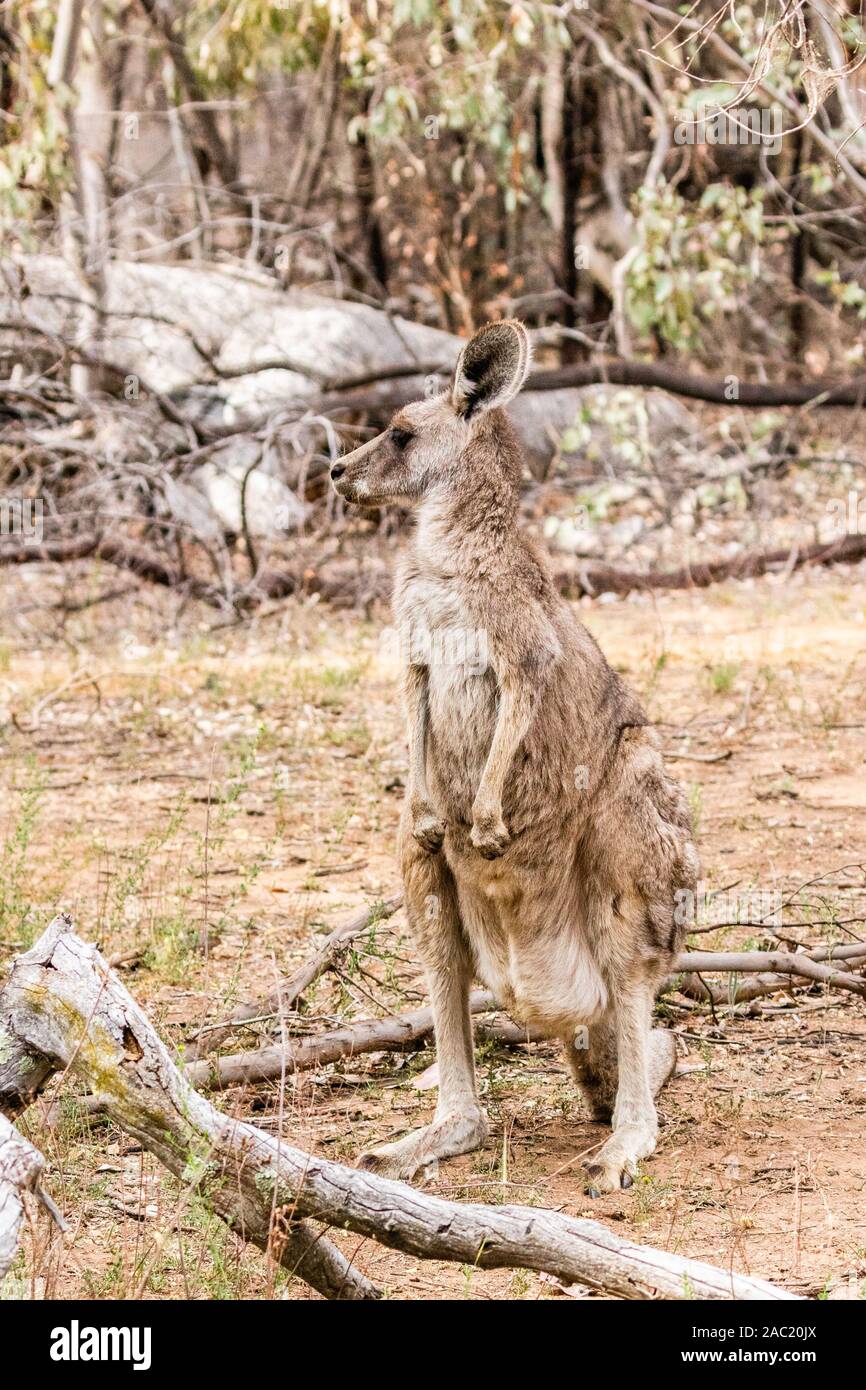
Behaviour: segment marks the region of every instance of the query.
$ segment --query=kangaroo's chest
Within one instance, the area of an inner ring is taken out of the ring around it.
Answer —
[[[428,751],[442,771],[447,764],[454,775],[466,774],[474,777],[483,763],[490,745],[496,716],[497,684],[492,666],[489,633],[471,610],[458,589],[446,579],[433,575],[417,575],[406,579],[395,596],[395,616],[399,626],[402,651],[406,660],[427,670]]]

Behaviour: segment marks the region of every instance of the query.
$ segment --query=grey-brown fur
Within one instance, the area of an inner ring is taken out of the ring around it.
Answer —
[[[395,583],[394,611],[407,655],[404,693],[409,724],[410,772],[399,846],[409,921],[428,976],[435,1017],[440,1076],[439,1104],[432,1125],[362,1157],[362,1164],[404,1178],[433,1161],[480,1145],[487,1131],[477,1096],[467,998],[473,976],[481,979],[514,1017],[557,1034],[592,1115],[613,1121],[613,1134],[587,1167],[596,1191],[629,1185],[637,1163],[655,1148],[657,1123],[653,1097],[676,1063],[673,1037],[650,1027],[653,996],[681,941],[684,904],[692,903],[698,864],[685,796],[668,776],[638,700],[610,667],[595,642],[554,589],[544,560],[517,527],[520,451],[502,405],[517,393],[529,368],[528,341],[522,325],[510,321],[480,330],[461,354],[450,393],[403,408],[384,434],[345,457],[333,470],[336,489],[346,499],[372,505],[398,501],[418,504],[418,526]]]

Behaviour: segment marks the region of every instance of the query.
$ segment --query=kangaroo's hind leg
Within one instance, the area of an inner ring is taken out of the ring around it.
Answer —
[[[598,1023],[585,1030],[579,1030],[574,1039],[564,1039],[565,1056],[590,1118],[599,1122],[610,1123],[615,1105],[618,1081],[616,1032],[612,1013],[608,1012]],[[651,1029],[649,1040],[648,1070],[650,1092],[655,1097],[674,1073],[677,1058],[675,1038],[671,1032],[663,1028]]]
[[[487,1137],[487,1121],[477,1097],[472,1027],[468,1003],[473,967],[460,921],[455,884],[444,855],[433,856],[420,848],[405,823],[400,843],[407,914],[415,942],[424,962],[433,1009],[439,1076],[438,1104],[432,1123],[396,1141],[362,1154],[357,1165],[392,1178],[408,1179],[433,1162],[479,1148]]]
[[[650,1023],[654,991],[648,981],[635,979],[623,982],[612,995],[613,1031],[616,1042],[616,1094],[612,1117],[613,1133],[598,1153],[584,1164],[589,1179],[591,1195],[631,1186],[639,1161],[652,1153],[656,1146],[658,1123],[654,1100],[652,1079],[656,1081],[665,1069],[664,1051],[651,1042],[652,1035]],[[669,1044],[667,1049],[667,1070],[674,1057]],[[659,1056],[651,1072],[650,1060],[652,1051]]]

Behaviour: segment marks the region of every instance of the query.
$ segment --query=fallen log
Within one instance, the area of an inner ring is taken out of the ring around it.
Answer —
[[[183,574],[154,553],[132,543],[95,535],[83,535],[66,539],[60,538],[34,544],[0,545],[0,564],[18,565],[51,562],[64,563],[74,560],[95,559],[132,573],[139,578],[154,584],[183,591],[213,607],[223,608],[228,605],[227,595],[216,584]]]
[[[0,1113],[0,1283],[8,1270],[17,1250],[18,1234],[24,1213],[23,1192],[37,1188],[45,1163],[42,1154],[18,1133],[7,1119]]]
[[[692,999],[709,1003],[714,1007],[725,1007],[745,1003],[786,990],[806,987],[805,980],[796,986],[790,977],[771,974],[753,974],[743,978],[732,976],[729,980],[713,981],[695,973],[673,976],[666,982],[664,992],[675,991]]]
[[[829,542],[815,542],[804,546],[746,551],[732,557],[687,565],[674,570],[654,570],[642,572],[605,564],[585,564],[571,571],[560,570],[554,575],[558,589],[568,597],[596,596],[601,593],[623,594],[663,589],[675,590],[708,587],[723,580],[755,578],[776,571],[791,572],[812,564],[823,565],[856,563],[866,558],[866,534],[851,534]]]
[[[852,992],[866,998],[866,981],[846,968],[837,969],[812,959],[807,954],[781,951],[719,952],[693,951],[682,953],[678,958],[674,969],[678,972],[706,972],[721,971],[733,973],[773,972],[782,982],[779,987],[784,987],[785,977],[795,976]]]
[[[182,1078],[145,1017],[97,951],[73,935],[71,920],[62,914],[54,919],[34,947],[14,963],[12,979],[0,993],[0,1039],[8,1056],[0,1080],[0,1116],[25,1109],[58,1069],[83,1077],[114,1120],[151,1150],[192,1191],[198,1188],[213,1210],[245,1239],[270,1253],[287,1269],[328,1298],[361,1299],[378,1298],[378,1291],[310,1222],[292,1219],[273,1228],[274,1209],[270,1193],[257,1190],[239,1155],[229,1181],[215,1176],[227,1121],[202,1100],[207,1112],[194,1118],[196,1095]],[[213,1122],[215,1159],[210,1157],[207,1120]],[[138,1041],[139,1035],[154,1045],[146,1056]],[[189,1113],[171,1114],[174,1105],[192,1107]]]
[[[373,1052],[410,1050],[433,1033],[433,1013],[429,1006],[382,1018],[361,1020],[323,1034],[291,1038],[283,1045],[274,1045],[250,1051],[229,1054],[212,1061],[205,1059],[192,1061],[185,1069],[186,1076],[195,1086],[206,1089],[221,1089],[229,1086],[279,1080],[282,1076]],[[545,1035],[533,1029],[523,1029],[509,1020],[495,1020],[480,1026],[479,1031],[485,1038],[513,1043],[543,1040]],[[475,990],[470,996],[470,1013],[475,1014],[496,1010],[497,1004],[489,990]]]
[[[90,538],[50,541],[37,545],[0,545],[0,565],[66,561],[93,558],[128,571],[149,582],[184,592],[214,608],[250,612],[266,601],[274,601],[300,594],[318,594],[322,599],[338,603],[357,602],[357,588],[347,590],[346,579],[288,570],[262,569],[247,587],[239,588],[231,598],[218,584],[184,575],[145,549],[118,541]],[[603,593],[628,594],[632,592],[702,588],[730,579],[757,578],[777,571],[789,573],[811,565],[855,564],[866,558],[866,534],[850,534],[829,542],[813,542],[803,546],[746,551],[729,558],[696,563],[671,570],[638,571],[600,563],[589,563],[555,569],[552,578],[559,592],[568,598],[595,597]],[[369,579],[367,597],[388,601],[391,580],[386,573]]]
[[[21,1045],[88,1083],[114,1119],[246,1238],[272,1251],[328,1297],[375,1297],[376,1291],[327,1240],[303,1227],[307,1239],[301,1243],[296,1223],[310,1217],[423,1258],[444,1259],[485,1268],[527,1268],[627,1298],[791,1299],[797,1297],[772,1284],[621,1239],[597,1223],[533,1207],[470,1205],[432,1197],[401,1184],[317,1157],[217,1111],[181,1074],[150,1023],[98,952],[73,935],[68,917],[57,917],[32,949],[17,959],[0,998],[0,1006]]]

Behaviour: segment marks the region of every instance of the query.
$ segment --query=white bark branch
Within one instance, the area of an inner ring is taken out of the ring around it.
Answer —
[[[299,1275],[331,1296],[372,1296],[372,1287],[344,1261],[343,1286],[334,1286],[339,1251],[306,1228],[301,1239],[293,1223],[308,1216],[421,1257],[457,1261],[485,1268],[520,1266],[629,1298],[791,1299],[795,1296],[768,1283],[623,1240],[596,1223],[530,1207],[466,1205],[428,1196],[405,1185],[319,1158],[217,1111],[182,1075],[146,1017],[96,950],[73,935],[68,917],[56,919],[32,949],[15,962],[10,980],[0,996],[0,1009],[16,1037],[31,1050],[85,1080],[115,1120],[249,1240],[300,1262]],[[330,1262],[325,1273],[313,1266],[317,1251]]]
[[[854,974],[844,965],[842,969],[836,969],[812,959],[806,954],[782,951],[712,952],[690,951],[679,955],[675,965],[676,971],[693,972],[722,971],[732,973],[774,972],[779,978],[779,989],[790,985],[790,975],[855,993],[866,998],[866,981]]]
[[[23,1192],[37,1188],[45,1162],[41,1153],[18,1133],[8,1120],[0,1113],[0,1282],[4,1277],[14,1258],[17,1249],[18,1235],[24,1212]]]

